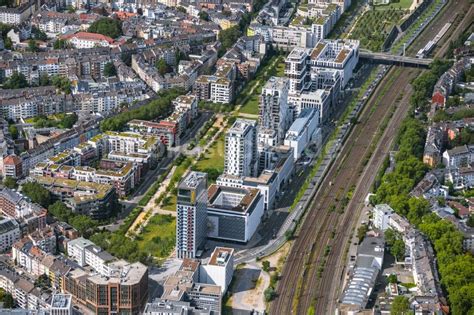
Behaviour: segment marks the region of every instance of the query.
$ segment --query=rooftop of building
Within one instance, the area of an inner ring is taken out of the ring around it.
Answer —
[[[208,187],[208,194],[209,206],[215,209],[223,209],[229,211],[233,211],[241,213],[244,213],[250,210],[255,201],[260,197],[260,192],[258,189],[248,188],[238,188],[223,186],[213,184]]]
[[[243,177],[244,184],[252,186],[253,185],[257,186],[259,184],[265,185],[269,185],[277,178],[278,174],[273,171],[268,170],[264,170],[258,177]]]
[[[185,175],[185,176],[179,184],[178,188],[185,189],[193,189],[197,188],[200,183],[204,180],[207,180],[207,173],[192,171]]]
[[[298,117],[292,124],[288,130],[288,132],[293,133],[300,135],[308,123],[308,121],[316,115],[317,111],[318,110],[307,108],[309,109],[303,109],[301,113]]]
[[[116,260],[116,258],[112,255],[98,246],[97,246],[93,243],[85,247],[85,251],[86,250],[94,254],[94,255],[98,257],[102,260],[106,262],[110,262]]]
[[[234,249],[230,248],[222,247],[216,247],[211,255],[208,265],[222,266],[226,266],[228,263],[234,252]]]
[[[15,219],[0,217],[0,235],[16,229],[19,229],[19,226]]]
[[[132,285],[137,284],[145,277],[147,277],[148,267],[139,262],[129,263],[123,260],[117,260],[107,265],[111,271],[110,276],[105,276],[98,274],[94,274],[89,276],[89,280],[93,282],[98,284],[119,283],[122,285]]]
[[[244,134],[248,129],[256,126],[256,121],[247,119],[241,119],[239,118],[234,122],[232,126],[229,130],[228,133],[237,134]]]
[[[185,104],[190,105],[196,100],[196,96],[192,95],[179,95],[175,100],[176,103],[181,104]]]
[[[308,54],[308,49],[304,48],[297,47],[293,49],[287,57],[288,60],[295,60],[299,61],[300,59],[305,58]]]
[[[68,294],[54,294],[52,297],[51,303],[51,307],[57,309],[68,309],[71,307],[72,301],[72,295]]]
[[[74,34],[64,35],[61,37],[64,39],[69,39],[76,38],[81,40],[96,41],[106,41],[110,44],[114,42],[114,40],[110,37],[100,34],[96,33],[82,32],[78,32]]]
[[[195,272],[199,270],[200,262],[199,260],[187,258],[184,258],[180,267],[179,270],[184,271],[186,271]]]

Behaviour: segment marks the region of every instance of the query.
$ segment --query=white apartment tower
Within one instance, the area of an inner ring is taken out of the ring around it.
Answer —
[[[256,129],[256,121],[243,119],[237,119],[227,133],[225,141],[225,154],[224,173],[229,175],[240,176],[256,176],[256,170],[257,153],[256,138],[257,134]]]
[[[285,77],[271,77],[265,85],[260,96],[259,113],[259,128],[274,130],[276,133],[276,142],[281,143],[285,136],[285,134],[292,122],[292,115],[288,106],[289,79]]]
[[[295,94],[299,93],[305,89],[309,88],[311,84],[310,69],[310,62],[309,49],[301,48],[294,48],[288,56],[285,61],[285,75],[290,79],[289,86],[289,94]]]
[[[198,250],[204,246],[207,234],[207,174],[200,172],[189,172],[178,185],[177,200],[176,242],[176,252],[177,258],[196,258]]]

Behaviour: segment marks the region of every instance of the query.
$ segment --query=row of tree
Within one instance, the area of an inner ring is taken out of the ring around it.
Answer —
[[[451,222],[439,218],[429,210],[429,203],[423,198],[410,197],[409,193],[413,188],[423,177],[427,169],[421,161],[425,139],[425,129],[423,123],[412,117],[408,117],[403,123],[398,133],[397,142],[399,150],[395,158],[396,164],[393,172],[383,175],[381,183],[375,187],[377,195],[371,200],[375,203],[388,203],[396,212],[405,217],[416,227],[420,229],[430,239],[436,252],[441,280],[442,287],[448,293],[448,297],[451,307],[451,313],[455,315],[468,314],[474,312],[474,259],[471,255],[463,253],[463,236]],[[448,64],[443,62],[436,61],[431,70],[418,77],[413,83],[415,92],[411,99],[411,107],[424,107],[427,103],[427,98],[431,95],[433,87],[440,75],[447,70]],[[390,246],[395,246],[398,238],[389,236]],[[397,255],[398,248],[394,254]]]
[[[170,113],[171,109],[171,102],[179,95],[183,94],[183,90],[179,89],[171,89],[158,93],[158,98],[141,107],[127,111],[106,119],[101,124],[101,131],[115,131],[122,130],[129,121],[133,119],[153,120]]]
[[[54,86],[63,93],[67,94],[71,94],[71,84],[68,78],[61,76],[57,75],[49,76],[47,73],[40,75],[38,83],[39,86]],[[17,89],[30,87],[30,86],[26,78],[23,73],[14,72],[3,84],[3,89]]]

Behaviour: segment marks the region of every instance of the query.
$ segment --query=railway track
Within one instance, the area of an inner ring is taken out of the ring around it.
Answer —
[[[422,72],[418,70],[401,69],[386,93],[381,93],[396,70],[392,69],[376,90],[360,117],[360,123],[355,127],[342,150],[339,160],[335,162],[322,184],[322,189],[317,192],[302,224],[283,270],[277,291],[278,296],[271,306],[271,314],[305,314],[311,306],[317,314],[333,314],[342,288],[345,264],[344,254],[346,245],[353,231],[353,224],[360,214],[362,202],[367,194],[379,168],[390,147],[398,129],[408,109],[408,101],[411,94],[410,80]],[[472,24],[473,10],[467,1],[451,1],[431,26],[421,34],[419,38],[410,49],[416,51],[431,39],[429,35],[436,34],[436,30],[452,19],[453,13],[457,12],[464,15],[460,22],[440,43],[440,47],[434,57],[443,56],[446,52],[450,41]],[[394,111],[386,129],[366,166],[364,161],[377,131],[393,109],[400,91],[404,92],[399,104]],[[343,203],[344,198],[353,187],[356,188],[347,206]],[[338,209],[345,209],[341,216]],[[327,253],[327,245],[332,249]]]
[[[407,54],[411,56],[415,56],[419,49],[425,46],[441,29],[446,23],[454,22],[458,15],[463,21],[457,26],[452,26],[441,40],[435,50],[435,56],[441,56],[445,55],[446,51],[449,46],[449,42],[459,36],[458,27],[464,24],[464,29],[466,29],[466,25],[469,21],[469,25],[473,20],[473,7],[468,0],[450,0],[438,15],[434,21],[427,26],[425,30],[423,30],[416,40],[407,50]],[[464,18],[460,16],[464,14]]]
[[[350,222],[354,214],[346,210],[346,197],[350,190],[357,185],[364,166],[364,160],[371,149],[372,142],[386,117],[391,115],[399,90],[390,88],[387,94],[385,85],[395,86],[402,86],[410,77],[414,77],[418,72],[417,70],[401,69],[393,68],[377,89],[366,106],[360,117],[360,122],[355,127],[346,143],[342,149],[339,159],[335,162],[322,184],[323,189],[319,190],[314,197],[314,202],[308,211],[286,263],[278,289],[278,298],[272,303],[271,314],[305,314],[310,306],[316,307],[320,305],[318,291],[326,273],[321,269],[331,267],[331,256],[345,244],[340,244],[340,234],[347,232],[341,222]],[[400,115],[406,113],[408,106],[400,106],[404,111],[397,110],[394,115]],[[332,247],[329,255],[323,255],[327,245]],[[315,314],[327,314],[324,311]],[[331,281],[335,279],[331,273]]]

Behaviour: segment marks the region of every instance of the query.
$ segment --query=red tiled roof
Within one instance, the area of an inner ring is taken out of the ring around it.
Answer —
[[[6,157],[3,162],[5,163],[3,164],[14,165],[19,165],[21,162],[20,158],[16,156],[12,155],[10,155]]]
[[[106,41],[110,44],[114,42],[115,41],[111,38],[107,36],[101,34],[95,33],[82,32],[78,32],[78,33],[67,35],[62,36],[63,39],[67,39],[76,38],[83,40],[96,41]]]

